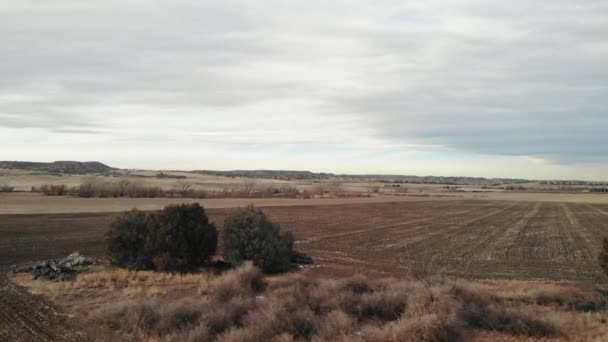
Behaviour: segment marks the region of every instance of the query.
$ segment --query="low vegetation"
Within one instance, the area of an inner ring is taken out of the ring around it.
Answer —
[[[281,232],[278,224],[271,222],[261,210],[248,205],[248,207],[235,209],[225,218],[224,227],[224,257],[234,265],[239,265],[248,259],[265,272],[274,273],[286,271],[291,267],[291,260],[294,253],[293,247],[294,239],[290,232]]]
[[[115,220],[106,236],[108,247],[108,255],[114,264],[129,268],[140,269],[172,270],[179,271],[190,270],[203,265],[216,253],[218,234],[216,227],[209,220],[204,210],[198,203],[194,204],[171,205],[166,207],[160,212],[143,212],[135,210],[126,213]]]
[[[457,283],[440,280],[428,287],[418,282],[390,278],[372,279],[362,275],[333,279],[316,279],[311,273],[303,272],[267,277],[250,262],[246,262],[241,267],[218,276],[172,274],[157,272],[99,269],[79,275],[74,281],[58,283],[28,280],[24,283],[37,293],[51,294],[54,298],[73,303],[73,310],[80,312],[93,324],[115,331],[127,338],[145,341],[404,341],[441,341],[498,340],[522,341],[537,340],[601,340],[608,337],[604,327],[607,317],[604,297],[593,289],[570,284],[508,281],[493,281],[470,283]],[[98,296],[83,303],[83,294]]]
[[[181,176],[176,176],[160,173],[154,178],[172,178],[180,179],[170,186],[166,185],[162,187],[156,184],[129,180],[128,178],[117,178],[112,181],[106,181],[100,178],[90,177],[77,186],[69,186],[62,184],[46,184],[31,187],[31,192],[37,192],[50,196],[60,196],[67,195],[85,198],[119,198],[123,197],[136,198],[301,198],[326,197],[337,198],[342,197],[347,198],[354,197],[371,196],[368,193],[345,191],[336,186],[324,187],[315,187],[307,189],[299,189],[290,185],[260,185],[251,179],[245,179],[241,184],[231,187],[225,186],[221,189],[204,189]]]
[[[0,192],[13,192],[15,189],[15,187],[7,184],[0,184]]]
[[[39,192],[45,194],[43,195],[52,196],[63,196],[68,194],[69,190],[69,188],[65,185],[61,184],[55,185],[57,184],[45,184],[38,187],[32,187],[31,190],[33,192]]]

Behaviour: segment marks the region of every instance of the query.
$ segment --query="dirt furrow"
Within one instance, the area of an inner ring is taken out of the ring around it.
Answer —
[[[522,216],[515,224],[505,227],[504,228],[504,232],[500,238],[495,241],[490,247],[486,247],[486,251],[491,255],[490,260],[509,261],[512,257],[511,253],[512,251],[516,240],[522,230],[524,229],[531,219],[538,215],[542,207],[543,203],[534,203],[529,211]]]

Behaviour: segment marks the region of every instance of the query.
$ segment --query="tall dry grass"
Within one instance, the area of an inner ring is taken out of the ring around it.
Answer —
[[[565,340],[572,339],[585,340],[607,336],[605,307],[603,297],[593,290],[571,286],[554,286],[547,284],[539,284],[526,288],[514,286],[508,291],[502,291],[500,287],[490,284],[433,284],[429,286],[416,282],[391,279],[369,279],[361,274],[343,279],[310,279],[305,273],[291,274],[268,278],[249,263],[240,268],[201,282],[197,295],[169,300],[163,297],[140,296],[128,302],[106,304],[92,311],[89,318],[97,323],[141,340],[176,341],[417,341],[467,341],[481,332],[491,337],[508,336],[513,340],[533,340],[538,339]],[[160,277],[154,272],[140,272],[136,275],[118,272],[104,277],[83,278],[75,280],[75,286],[125,286],[138,276]]]

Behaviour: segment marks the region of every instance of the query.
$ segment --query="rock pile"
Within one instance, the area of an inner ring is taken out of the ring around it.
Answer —
[[[304,253],[296,250],[294,250],[291,257],[291,261],[293,264],[300,265],[306,265],[313,264],[314,261],[311,257]]]
[[[88,269],[88,267],[94,263],[94,259],[82,256],[77,252],[75,252],[62,259],[45,261],[38,265],[25,270],[31,274],[34,280],[35,279],[41,278],[49,280],[72,280],[78,272]]]

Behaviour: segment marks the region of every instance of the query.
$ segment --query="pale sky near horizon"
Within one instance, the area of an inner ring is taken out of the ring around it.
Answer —
[[[558,179],[608,180],[608,67],[608,2],[604,0],[508,1],[481,0],[375,1],[352,0],[332,1],[187,1],[86,1],[76,0],[0,2],[0,160],[97,160],[116,167],[166,169],[284,169],[335,172]]]

